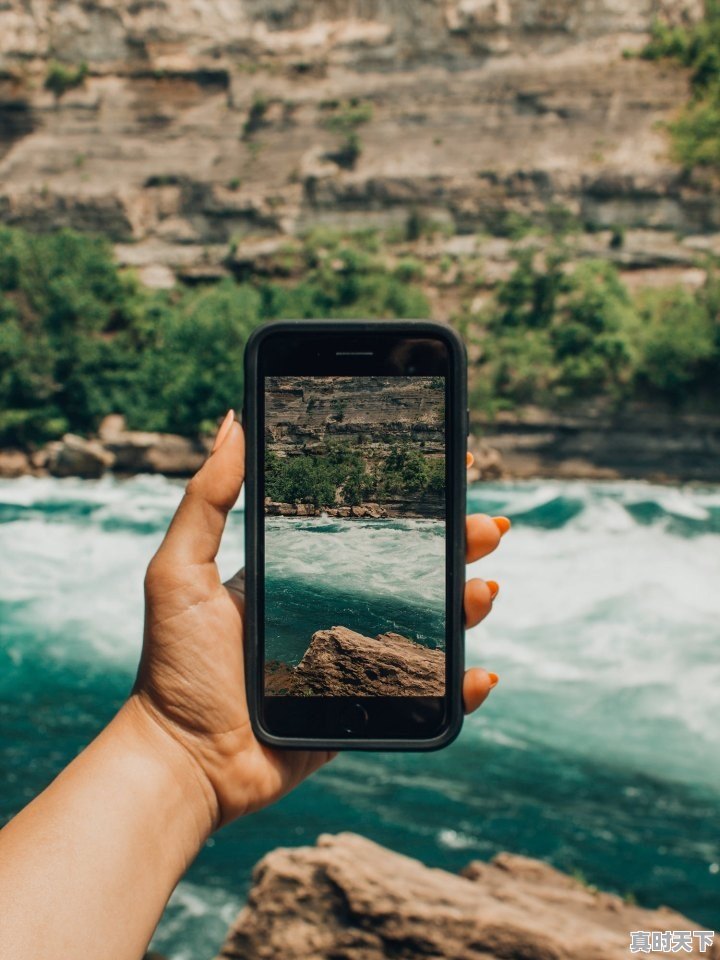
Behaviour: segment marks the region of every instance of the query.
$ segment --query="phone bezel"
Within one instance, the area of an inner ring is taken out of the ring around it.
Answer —
[[[467,431],[465,350],[461,340],[451,328],[426,321],[279,321],[257,329],[248,342],[245,358],[246,484],[245,528],[246,534],[246,687],[252,725],[258,739],[269,746],[295,749],[432,750],[446,745],[459,734],[462,723],[462,677],[464,669],[464,632],[462,594],[464,583],[465,527],[465,456]],[[265,697],[264,689],[263,612],[264,580],[264,514],[263,491],[264,445],[264,377],[275,375],[414,375],[398,366],[398,358],[411,340],[441,342],[447,359],[443,370],[425,368],[434,361],[422,359],[415,375],[446,375],[446,532],[448,548],[446,568],[446,689],[443,698],[398,697],[394,698],[307,698]],[[288,701],[295,713],[294,720],[309,718],[313,710],[335,710],[336,718],[348,703],[373,704],[373,715],[384,708],[396,727],[392,738],[343,732],[326,717],[321,725],[325,735],[279,734],[269,729],[266,720],[267,701]],[[437,714],[437,703],[442,705],[442,719],[428,735],[416,718],[424,711]]]

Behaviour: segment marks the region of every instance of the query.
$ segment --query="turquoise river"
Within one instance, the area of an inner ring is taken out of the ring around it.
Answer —
[[[252,865],[277,845],[310,844],[322,832],[353,830],[438,867],[457,870],[474,858],[488,859],[503,849],[540,857],[597,885],[651,906],[668,903],[705,928],[720,929],[720,488],[660,488],[638,483],[535,482],[483,485],[470,490],[470,508],[510,515],[514,527],[498,553],[475,565],[471,572],[498,580],[502,588],[491,619],[467,635],[467,659],[496,671],[502,679],[484,709],[467,721],[460,739],[445,752],[423,755],[345,754],[277,806],[228,827],[210,840],[170,901],[153,946],[173,960],[207,960],[214,955],[249,886]],[[141,641],[143,573],[181,494],[181,486],[160,477],[91,482],[27,478],[0,482],[0,822],[8,820],[68,762],[111,716],[131,686]],[[426,603],[429,640],[436,578],[428,530],[410,523],[403,553],[393,555],[391,583],[403,603],[410,597],[421,615]],[[373,576],[387,584],[387,572],[363,565],[365,529],[359,526],[335,576],[366,591]],[[231,515],[219,562],[226,577],[243,563],[242,504]],[[308,535],[319,549],[323,532],[315,526]],[[301,566],[305,550],[287,560]]]

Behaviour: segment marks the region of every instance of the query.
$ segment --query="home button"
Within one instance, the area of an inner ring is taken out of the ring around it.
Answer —
[[[339,716],[339,727],[342,733],[350,736],[361,733],[366,728],[368,721],[368,715],[366,710],[358,703],[353,703],[342,710]]]

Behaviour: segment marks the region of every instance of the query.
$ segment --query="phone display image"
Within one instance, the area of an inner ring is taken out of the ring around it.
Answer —
[[[264,554],[265,558],[264,683],[266,696],[353,697],[443,696],[445,689],[445,607],[446,549],[445,378],[436,376],[265,376],[264,383]]]

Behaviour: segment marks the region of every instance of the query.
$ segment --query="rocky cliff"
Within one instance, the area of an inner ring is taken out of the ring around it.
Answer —
[[[274,850],[256,866],[248,902],[230,931],[217,960],[387,960],[401,958],[443,960],[628,960],[631,930],[698,930],[698,925],[667,908],[649,911],[598,891],[538,861],[505,853],[488,863],[472,862],[460,876],[428,867],[353,834],[321,835],[316,846]],[[719,960],[718,944],[702,955],[697,949],[682,956]]]
[[[442,377],[293,377],[265,377],[265,444],[269,457],[266,463],[266,513],[279,516],[328,514],[348,518],[378,518],[394,516],[441,517],[444,512],[445,387]],[[306,457],[304,463],[293,458]]]
[[[272,695],[356,696],[360,690],[365,696],[442,696],[445,688],[445,654],[440,650],[430,649],[396,633],[389,632],[370,638],[341,626],[335,626],[329,629],[317,631],[300,663],[294,669],[274,661],[266,665],[266,692]]]
[[[363,377],[285,377],[266,377],[265,402],[266,443],[272,451],[282,456],[319,452],[325,449],[329,440],[347,441],[354,446],[361,445],[368,460],[379,460],[386,456],[392,446],[410,442],[425,454],[442,456],[444,452],[444,382],[441,378],[421,377]]]
[[[702,14],[702,0],[370,0],[180,0],[71,0],[55,4],[33,0],[8,0],[0,5],[0,222],[41,230],[66,225],[111,236],[118,260],[154,288],[212,280],[228,275],[296,279],[307,268],[292,238],[313,227],[378,228],[413,237],[409,222],[442,228],[383,250],[391,268],[409,254],[423,265],[422,285],[437,320],[481,309],[497,282],[514,268],[512,222],[550,229],[569,220],[582,229],[566,237],[570,259],[600,257],[614,262],[630,289],[678,284],[696,290],[706,277],[705,255],[720,256],[720,203],[716,190],[670,161],[664,124],[689,97],[688,77],[679,69],[624,54],[641,49],[656,17],[673,25],[696,21]],[[620,455],[613,418],[580,417],[588,427],[522,417],[504,433],[489,424],[506,454],[505,473],[614,475],[717,479],[717,422],[689,423],[647,415],[658,444],[645,444],[641,410],[635,435],[623,434]],[[19,453],[10,472],[28,469]],[[551,238],[532,236],[534,246],[548,246]],[[562,465],[569,456],[579,470]]]
[[[496,230],[510,211],[541,221],[561,207],[595,228],[610,225],[698,233],[720,228],[719,201],[671,164],[659,124],[687,98],[687,81],[682,72],[622,56],[643,44],[654,17],[683,23],[701,16],[701,0],[449,0],[406,3],[401,0],[270,0],[202,0],[192,3],[73,0],[60,4],[9,0],[0,7],[0,220],[39,229],[62,225],[105,232],[116,240],[121,261],[139,266],[146,281],[162,286],[178,275],[192,281],[262,262],[267,242],[319,224],[384,227],[405,223],[414,210],[463,234]],[[492,263],[493,245],[484,243],[481,254]]]
[[[689,414],[632,406],[619,413],[594,410],[591,405],[562,415],[531,407],[515,412],[502,412],[490,420],[474,416],[474,433],[483,437],[482,443],[472,438],[470,446],[475,455],[476,466],[469,472],[469,480],[509,478],[525,479],[535,477],[601,479],[637,478],[661,483],[690,481],[716,483],[720,478],[720,422],[715,415]]]

